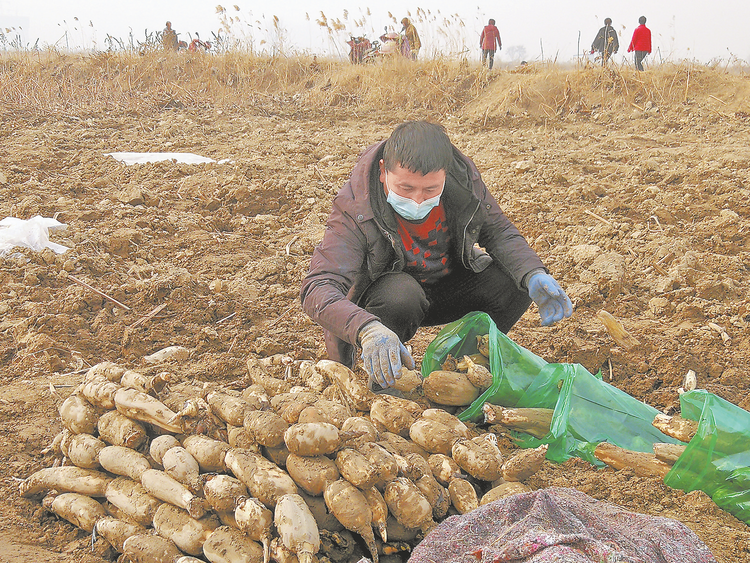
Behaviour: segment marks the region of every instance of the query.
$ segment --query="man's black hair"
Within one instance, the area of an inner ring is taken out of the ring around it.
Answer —
[[[646,17],[645,16],[641,16],[640,18],[639,16],[639,24],[644,25],[645,25],[646,21]]]
[[[604,22],[606,26],[607,25],[611,25],[612,23],[612,22],[611,18],[605,18]]]
[[[489,25],[495,25],[495,23],[496,23],[494,19],[489,19]]]
[[[448,170],[453,158],[452,146],[444,127],[441,125],[424,121],[411,121],[403,123],[396,127],[384,146],[383,159],[386,170],[394,170],[398,165],[412,172],[419,173],[423,175],[440,170]]]

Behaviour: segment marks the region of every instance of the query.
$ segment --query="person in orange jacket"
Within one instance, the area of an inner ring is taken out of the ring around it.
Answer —
[[[489,19],[488,25],[485,26],[480,36],[480,47],[482,51],[481,59],[483,64],[486,64],[487,59],[489,59],[488,69],[492,69],[494,60],[494,56],[497,44],[497,51],[502,49],[501,41],[498,28],[495,25],[495,19]]]
[[[403,28],[401,29],[408,40],[410,49],[408,55],[412,60],[416,60],[421,46],[419,35],[414,25],[410,22],[409,18],[404,17],[401,21]]]
[[[646,27],[646,17],[642,15],[639,19],[639,25],[634,31],[630,44],[628,48],[628,52],[635,52],[635,66],[638,71],[643,71],[643,61],[648,54],[651,53],[652,48],[651,41],[651,33],[650,29]]]

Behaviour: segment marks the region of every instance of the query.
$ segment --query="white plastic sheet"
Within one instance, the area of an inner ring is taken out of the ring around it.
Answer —
[[[28,248],[38,251],[48,248],[59,254],[66,252],[70,248],[49,241],[49,230],[65,230],[68,226],[52,218],[45,218],[38,215],[30,219],[25,220],[14,217],[8,217],[0,221],[0,256],[4,256],[17,246]]]
[[[105,156],[111,156],[117,160],[127,165],[159,162],[168,160],[180,163],[193,164],[212,163],[216,162],[220,164],[222,163],[229,162],[229,158],[218,161],[192,153],[158,152],[150,152],[146,153],[134,152],[113,152],[111,153],[105,153]]]

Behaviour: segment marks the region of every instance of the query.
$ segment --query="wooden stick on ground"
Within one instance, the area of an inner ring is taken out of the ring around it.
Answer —
[[[129,326],[130,328],[134,328],[143,324],[152,318],[164,309],[167,305],[167,303],[163,303],[155,308],[143,317],[139,319]]]
[[[274,320],[268,324],[267,328],[271,328],[275,325],[285,317],[294,309],[295,305],[293,304],[292,304]]]
[[[217,321],[216,320],[216,324],[219,324],[236,316],[236,312],[234,312],[230,314]]]
[[[629,351],[640,345],[640,342],[629,333],[627,331],[617,319],[605,310],[601,310],[597,313],[597,317],[602,323],[615,342],[626,350]]]
[[[608,225],[609,225],[613,224],[608,220],[588,210],[584,209],[583,212],[588,215]]]
[[[77,283],[99,295],[105,299],[122,308],[127,311],[131,311],[131,308],[110,296],[99,290],[93,287],[87,283],[73,276],[69,275],[68,274],[67,278]]]
[[[669,275],[667,271],[660,265],[658,263],[654,262],[652,266],[658,273],[664,276],[668,276]]]
[[[670,262],[675,256],[674,252],[670,252],[664,256],[657,261],[656,264],[661,265],[665,263]]]

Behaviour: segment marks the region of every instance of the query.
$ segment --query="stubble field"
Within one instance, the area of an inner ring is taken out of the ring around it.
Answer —
[[[302,313],[297,292],[335,196],[363,148],[388,136],[395,125],[411,118],[442,122],[456,146],[475,161],[492,193],[575,302],[574,317],[549,328],[541,327],[533,306],[508,336],[549,362],[578,362],[636,398],[672,414],[679,405],[678,390],[688,369],[697,372],[698,386],[749,409],[750,232],[750,83],[746,77],[706,67],[664,66],[639,76],[629,69],[562,69],[546,66],[490,73],[477,67],[445,62],[396,63],[364,68],[302,59],[257,60],[244,57],[156,56],[0,57],[0,217],[54,216],[68,227],[52,239],[71,248],[66,254],[18,250],[0,260],[0,491],[0,560],[15,563],[37,561],[103,561],[112,553],[89,553],[89,536],[44,510],[38,501],[19,498],[17,480],[53,462],[41,452],[61,428],[57,408],[81,379],[83,368],[107,359],[152,374],[165,368],[143,365],[143,355],[177,344],[192,350],[188,361],[168,367],[183,381],[229,382],[244,375],[246,358],[285,352],[300,360],[323,358],[322,331]],[[566,486],[643,513],[674,518],[691,527],[722,563],[741,563],[750,557],[750,530],[699,492],[685,493],[627,471],[599,470],[573,459],[561,465],[548,464],[528,483],[533,487]],[[115,151],[191,152],[226,162],[192,165],[167,162],[126,166],[104,154]],[[617,346],[595,315],[603,308],[618,318],[641,345],[629,351]],[[438,329],[423,329],[411,343],[418,361]],[[126,310],[70,279],[79,278],[130,308]],[[727,343],[709,323],[721,327],[731,339]]]

